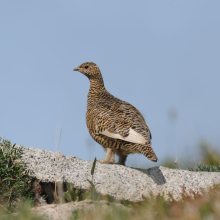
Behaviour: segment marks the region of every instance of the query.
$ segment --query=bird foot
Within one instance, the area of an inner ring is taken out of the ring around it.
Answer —
[[[101,163],[111,164],[115,164],[115,161],[111,160],[102,159],[100,160],[97,161]]]
[[[118,162],[114,164],[121,165],[125,166],[125,163],[119,162]]]

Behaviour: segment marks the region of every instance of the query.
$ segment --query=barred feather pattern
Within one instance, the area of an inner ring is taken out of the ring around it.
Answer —
[[[111,148],[113,152],[117,153],[120,156],[124,156],[125,160],[121,163],[124,163],[128,154],[135,153],[140,153],[152,161],[156,162],[158,159],[151,146],[151,140],[152,136],[150,131],[142,115],[135,107],[128,103],[115,97],[108,92],[105,88],[103,79],[100,71],[98,67],[95,63],[87,62],[82,64],[73,70],[79,71],[88,77],[90,81],[90,88],[87,101],[86,122],[89,132],[93,139],[106,149]],[[132,134],[137,135],[135,136],[128,136]],[[134,139],[137,137],[138,140]]]

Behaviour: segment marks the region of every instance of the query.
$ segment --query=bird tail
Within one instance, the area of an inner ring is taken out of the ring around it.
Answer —
[[[157,162],[158,160],[158,159],[150,144],[146,145],[139,145],[138,147],[138,151],[150,160],[154,162]]]

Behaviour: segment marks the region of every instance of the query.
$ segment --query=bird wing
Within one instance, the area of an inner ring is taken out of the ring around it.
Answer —
[[[112,99],[97,101],[91,110],[89,111],[93,113],[93,127],[95,127],[96,133],[104,135],[112,138],[119,139],[130,142],[140,144],[150,144],[151,136],[150,130],[146,124],[144,119],[140,112],[136,108],[130,104],[115,97]]]

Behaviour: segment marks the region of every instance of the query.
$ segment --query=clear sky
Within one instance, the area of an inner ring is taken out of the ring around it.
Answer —
[[[90,136],[87,129],[85,119],[87,96],[89,88],[89,81],[84,75],[71,70],[84,62],[89,61],[94,62],[100,67],[107,90],[115,96],[132,104],[141,111],[152,133],[152,146],[161,162],[166,157],[180,157],[186,153],[192,155],[200,141],[204,139],[219,148],[220,144],[220,17],[220,0],[170,1],[133,1],[129,0],[93,1],[56,0],[40,1],[0,1],[0,62],[1,66],[0,83],[1,104],[0,111],[0,135],[16,143],[24,146],[56,151],[61,127],[62,133],[60,145],[60,151],[66,155],[74,155],[83,159],[93,160],[95,156],[99,159],[104,159],[105,153],[101,146],[94,142]],[[158,165],[149,161],[142,155],[130,155],[126,164],[138,166],[147,163],[151,166]]]

